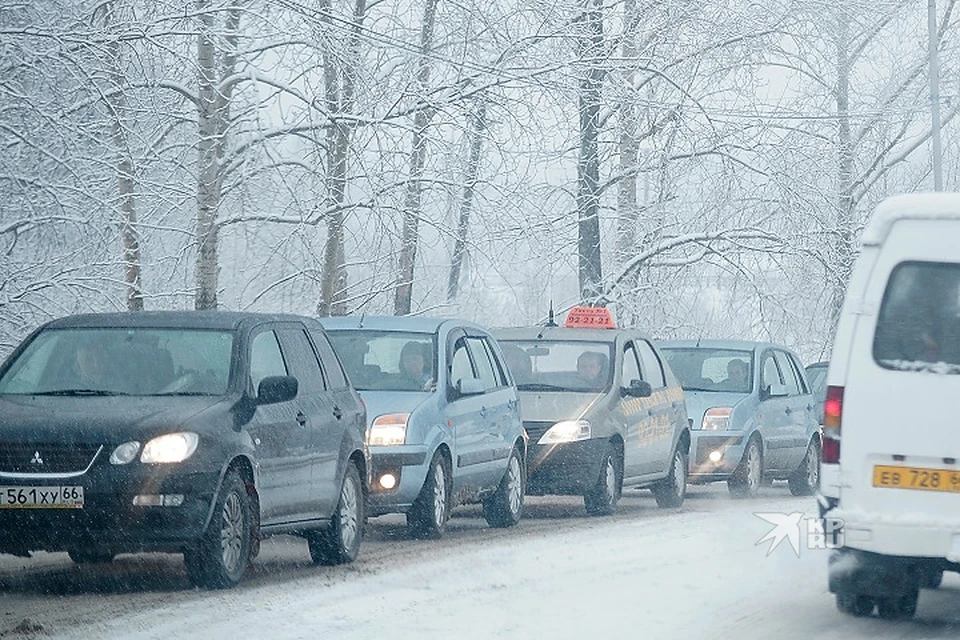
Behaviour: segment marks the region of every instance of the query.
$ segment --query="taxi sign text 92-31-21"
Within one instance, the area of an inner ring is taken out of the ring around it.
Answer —
[[[615,328],[615,324],[611,313],[609,309],[605,307],[573,307],[568,313],[564,325],[568,327],[595,328]]]

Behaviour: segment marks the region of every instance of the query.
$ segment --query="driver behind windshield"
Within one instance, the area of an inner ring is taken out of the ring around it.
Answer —
[[[579,357],[577,363],[577,373],[584,386],[590,389],[602,389],[606,380],[606,371],[607,357],[602,353],[590,351],[585,351]]]

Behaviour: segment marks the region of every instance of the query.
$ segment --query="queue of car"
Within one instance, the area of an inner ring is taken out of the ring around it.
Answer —
[[[609,310],[601,307],[575,307],[563,325],[491,330],[457,319],[364,316],[317,319],[293,315],[228,312],[162,311],[76,315],[52,321],[33,331],[0,366],[0,553],[29,556],[32,551],[65,551],[77,563],[109,563],[117,554],[156,551],[182,554],[190,581],[200,587],[223,588],[238,584],[265,537],[282,533],[304,537],[314,564],[339,564],[357,558],[367,517],[404,513],[412,537],[436,538],[442,536],[453,507],[478,502],[490,527],[511,527],[521,520],[525,495],[579,495],[589,516],[612,515],[624,488],[651,490],[660,508],[680,508],[690,483],[726,479],[735,495],[753,496],[764,481],[787,479],[794,494],[808,494],[816,485],[820,441],[812,395],[796,355],[770,344],[657,342],[638,330],[617,327]]]

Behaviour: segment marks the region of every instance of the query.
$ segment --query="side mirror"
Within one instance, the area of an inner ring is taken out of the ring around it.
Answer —
[[[786,385],[780,384],[770,384],[767,390],[766,396],[769,398],[774,398],[785,397],[788,395],[788,391]]]
[[[648,397],[652,395],[652,386],[647,382],[642,380],[632,379],[628,387],[621,387],[621,397],[632,397],[637,398]]]
[[[459,397],[478,395],[482,394],[486,392],[486,388],[482,380],[475,378],[461,378],[457,383],[456,389],[458,398]]]
[[[298,382],[297,378],[290,376],[270,376],[263,379],[259,384],[257,394],[257,405],[265,405],[288,401],[294,399],[298,393]]]

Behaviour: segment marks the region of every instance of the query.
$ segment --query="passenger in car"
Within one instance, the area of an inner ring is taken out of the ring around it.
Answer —
[[[718,383],[718,389],[726,391],[747,391],[749,388],[747,363],[740,359],[734,359],[728,360],[727,367],[727,378]]]
[[[531,358],[524,349],[514,345],[506,344],[502,346],[505,361],[513,376],[516,384],[523,384],[532,380],[532,365]]]
[[[432,380],[430,358],[427,354],[429,346],[425,343],[414,341],[409,341],[402,347],[398,367],[401,374],[414,386],[419,389],[425,389]]]
[[[585,351],[578,357],[577,366],[577,371],[579,376],[586,386],[592,389],[598,389],[602,388],[606,377],[606,371],[607,357],[602,353],[590,351]]]

